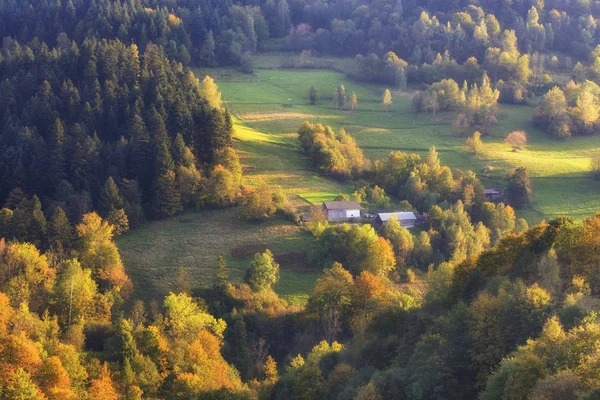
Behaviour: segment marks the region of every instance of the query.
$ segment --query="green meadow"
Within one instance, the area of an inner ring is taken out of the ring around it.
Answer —
[[[197,211],[188,212],[169,219],[149,223],[118,238],[117,243],[126,267],[127,272],[135,284],[135,297],[146,300],[161,299],[174,288],[179,267],[184,267],[195,287],[206,287],[214,282],[218,256],[223,256],[228,265],[231,281],[239,281],[243,279],[244,273],[255,253],[270,249],[281,266],[280,282],[275,288],[276,292],[285,297],[290,303],[302,303],[312,289],[318,273],[307,266],[305,250],[312,240],[312,236],[299,227],[281,219],[276,219],[260,224],[255,224],[239,221],[234,209]]]
[[[259,70],[250,81],[217,81],[227,105],[236,118],[236,146],[240,151],[250,179],[264,179],[285,188],[289,194],[295,194],[315,204],[340,192],[350,192],[354,189],[312,174],[309,163],[297,150],[296,130],[303,121],[318,122],[338,129],[343,127],[354,137],[371,160],[383,159],[392,151],[415,152],[424,156],[432,145],[436,147],[443,163],[455,168],[470,169],[478,173],[487,188],[498,188],[502,186],[504,176],[509,169],[519,166],[526,166],[532,177],[534,194],[532,207],[519,213],[533,223],[560,215],[570,215],[577,219],[582,219],[600,210],[600,184],[589,176],[590,160],[593,155],[600,153],[600,137],[583,137],[562,141],[553,139],[533,126],[532,121],[533,107],[500,105],[499,125],[483,138],[486,153],[476,157],[464,151],[464,138],[454,136],[452,128],[453,112],[439,113],[434,120],[431,113],[414,114],[410,109],[410,93],[394,92],[393,104],[387,114],[380,103],[384,86],[355,83],[341,73],[327,70],[289,70]],[[359,102],[357,111],[335,110],[332,104],[332,97],[335,87],[344,84],[348,94],[356,92]],[[504,139],[513,130],[526,130],[528,143],[524,151],[514,152]],[[320,90],[321,101],[315,107],[308,103],[308,89],[312,84]],[[481,171],[487,166],[493,166],[493,172],[486,178]]]
[[[534,191],[533,206],[518,213],[532,223],[560,215],[570,215],[579,220],[600,210],[600,184],[589,177],[590,158],[600,152],[600,137],[575,138],[564,142],[556,141],[534,127],[531,120],[534,107],[500,105],[499,125],[484,139],[486,153],[476,157],[464,151],[464,138],[455,137],[452,130],[453,112],[439,113],[434,121],[432,114],[415,114],[410,111],[410,93],[394,92],[393,104],[387,114],[380,103],[384,86],[359,84],[348,79],[344,74],[328,70],[292,70],[262,69],[251,75],[241,74],[233,69],[197,70],[197,75],[209,74],[216,78],[226,105],[235,117],[234,145],[243,163],[246,183],[255,184],[261,181],[280,186],[300,212],[342,193],[351,194],[356,188],[318,175],[311,167],[309,160],[299,152],[295,131],[305,120],[348,130],[371,160],[383,159],[392,151],[414,152],[425,156],[432,145],[436,147],[443,163],[452,167],[477,171],[487,188],[501,188],[506,171],[520,165],[527,167],[532,177]],[[240,280],[254,253],[270,248],[281,265],[281,279],[275,290],[291,302],[303,303],[319,274],[307,264],[305,250],[310,246],[311,236],[300,228],[280,218],[261,224],[249,224],[238,219],[234,209],[189,212],[172,219],[150,223],[117,239],[129,275],[135,282],[136,296],[144,299],[159,298],[172,289],[179,265],[187,270],[196,286],[210,285],[213,281],[217,257],[222,254],[229,263],[232,280]],[[333,109],[332,100],[334,89],[342,83],[349,94],[356,91],[359,103],[356,111]],[[503,140],[509,132],[521,129],[527,131],[528,143],[524,151],[514,152]],[[315,107],[308,103],[308,90],[312,84],[320,90],[321,101]],[[487,166],[493,166],[493,172],[487,177],[480,171]],[[263,58],[262,63],[276,63]]]

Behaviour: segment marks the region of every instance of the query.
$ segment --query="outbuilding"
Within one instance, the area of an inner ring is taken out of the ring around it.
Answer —
[[[502,195],[503,195],[502,191],[495,189],[484,189],[484,193],[488,201],[498,201],[502,199]]]
[[[328,202],[323,202],[323,210],[329,221],[339,221],[355,219],[360,218],[360,213],[361,207],[359,203],[355,201],[332,201]]]
[[[374,221],[374,226],[378,229],[387,222],[391,219],[397,219],[401,226],[407,228],[411,228],[415,226],[417,219],[416,215],[412,212],[404,212],[396,211],[398,212],[380,213],[378,214]]]

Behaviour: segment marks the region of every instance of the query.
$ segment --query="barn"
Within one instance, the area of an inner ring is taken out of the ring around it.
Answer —
[[[323,202],[323,209],[326,216],[329,221],[340,221],[353,219],[360,218],[360,213],[361,207],[359,203],[355,201],[333,201],[329,202]]]
[[[391,212],[389,213],[379,213],[375,219],[374,224],[377,229],[378,229],[386,222],[391,219],[396,219],[399,221],[400,225],[406,228],[410,228],[414,227],[417,220],[417,218],[413,212]]]

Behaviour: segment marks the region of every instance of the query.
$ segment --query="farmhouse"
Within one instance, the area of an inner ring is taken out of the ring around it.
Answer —
[[[378,229],[386,222],[391,219],[397,219],[402,227],[409,228],[414,227],[417,220],[417,218],[413,212],[391,212],[389,213],[379,213],[375,219],[374,224],[377,229]]]
[[[502,191],[495,189],[484,189],[484,193],[488,201],[497,201],[501,199],[502,197]]]
[[[329,221],[334,221],[347,220],[356,218],[360,218],[360,213],[361,207],[358,202],[354,201],[333,201],[329,202],[323,202],[323,209],[326,216]]]

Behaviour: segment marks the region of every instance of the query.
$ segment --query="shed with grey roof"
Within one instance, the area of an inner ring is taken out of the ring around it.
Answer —
[[[407,228],[411,228],[415,226],[417,219],[416,215],[412,212],[396,211],[398,212],[380,213],[375,218],[374,224],[376,228],[380,228],[383,224],[387,222],[391,219],[397,219],[401,226]]]

